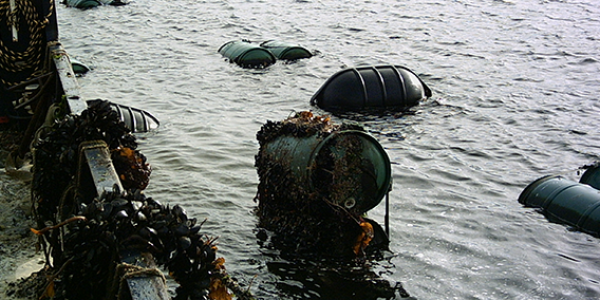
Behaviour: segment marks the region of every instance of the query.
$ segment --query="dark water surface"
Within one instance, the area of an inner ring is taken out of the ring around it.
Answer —
[[[257,296],[266,299],[335,299],[335,288],[351,292],[356,285],[334,287],[326,291],[321,276],[278,257],[276,252],[260,246],[256,236],[255,197],[258,180],[253,158],[258,152],[256,133],[267,120],[283,120],[293,111],[310,110],[309,99],[330,76],[344,67],[379,64],[401,64],[417,72],[433,91],[433,97],[412,110],[414,114],[367,119],[360,121],[386,149],[392,161],[394,189],[391,193],[391,248],[395,256],[372,267],[387,280],[401,282],[414,299],[600,299],[600,240],[546,220],[541,214],[516,202],[525,185],[544,175],[564,173],[577,180],[575,168],[600,159],[600,132],[598,128],[600,84],[600,7],[595,0],[514,0],[429,0],[388,1],[306,0],[260,1],[136,0],[124,7],[101,7],[85,11],[58,6],[60,37],[69,55],[95,68],[79,80],[84,99],[100,98],[148,110],[163,122],[157,132],[140,136],[140,149],[148,158],[154,169],[147,194],[164,203],[182,204],[194,218],[209,218],[203,230],[210,236],[220,236],[219,252],[225,258],[228,271]],[[247,70],[226,62],[216,50],[229,40],[247,39],[258,42],[273,39],[298,43],[320,54],[310,59],[287,64],[280,62],[264,70]],[[384,209],[382,204],[368,214],[383,224]]]

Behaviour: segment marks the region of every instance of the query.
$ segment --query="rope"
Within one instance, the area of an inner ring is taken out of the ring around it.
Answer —
[[[20,21],[24,20],[27,26],[24,30],[29,30],[29,37],[27,47],[22,51],[17,51],[13,49],[0,40],[0,67],[4,70],[11,73],[15,73],[30,69],[34,69],[26,80],[34,78],[36,73],[40,71],[38,68],[41,64],[42,56],[45,50],[44,43],[44,30],[48,23],[54,11],[54,0],[49,0],[49,7],[48,14],[39,19],[39,14],[33,2],[29,0],[15,0],[15,10],[11,11],[10,4],[10,0],[0,0],[0,24],[6,24],[6,28],[10,28],[14,25],[19,30]],[[0,78],[3,84],[7,87],[18,84],[19,82],[12,81],[8,78]]]
[[[166,285],[166,278],[160,270],[156,268],[147,268],[143,267],[122,262],[117,265],[113,282],[112,291],[110,291],[110,295],[116,296],[117,299],[120,299],[122,294],[129,289],[126,288],[127,283],[127,279],[139,277],[159,277]]]

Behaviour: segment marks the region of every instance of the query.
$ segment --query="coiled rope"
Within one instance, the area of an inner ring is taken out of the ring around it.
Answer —
[[[40,18],[40,13],[32,0],[14,0],[15,9],[11,10],[10,0],[0,0],[0,24],[5,24],[6,28],[16,27],[17,31],[25,30],[29,32],[28,38],[23,41],[21,34],[20,37],[18,47],[27,43],[27,47],[22,51],[14,49],[10,45],[6,45],[6,40],[0,39],[0,68],[9,74],[0,78],[5,87],[9,87],[34,78],[41,70],[43,54],[47,48],[44,45],[44,30],[47,25],[54,11],[54,0],[49,0],[49,9],[48,14]],[[32,70],[24,80],[19,80],[17,74],[27,70]],[[20,28],[24,23],[27,28]]]

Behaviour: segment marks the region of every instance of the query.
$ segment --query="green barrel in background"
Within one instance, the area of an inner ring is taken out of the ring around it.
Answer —
[[[82,9],[87,9],[92,8],[103,5],[119,6],[126,5],[127,3],[120,0],[65,0],[64,2],[67,6]]]
[[[239,41],[230,41],[221,46],[218,50],[220,54],[244,68],[263,68],[273,64],[276,62],[276,57],[268,50],[244,40]]]
[[[294,60],[298,59],[309,58],[314,55],[308,50],[298,45],[279,41],[269,40],[271,41],[266,41],[260,44],[260,46],[268,50],[274,54],[278,59],[287,60]]]
[[[77,74],[83,74],[87,73],[90,69],[91,68],[81,62],[73,58],[70,58],[70,60],[72,67],[73,71]]]
[[[520,195],[518,201],[525,206],[539,208],[550,221],[569,225],[574,227],[579,230],[596,236],[600,236],[600,191],[588,185],[569,180],[557,175],[550,175],[538,179],[527,186]]]
[[[579,182],[583,184],[586,184],[591,186],[596,189],[600,189],[600,165],[594,165],[586,170],[582,175]]]
[[[284,135],[274,139],[263,146],[264,155],[270,159],[273,164],[289,168],[297,180],[299,185],[310,191],[315,191],[327,196],[328,200],[353,212],[361,214],[378,205],[389,190],[391,185],[391,169],[389,157],[383,148],[374,137],[363,131],[348,130],[334,132],[325,137],[319,134],[302,137]]]

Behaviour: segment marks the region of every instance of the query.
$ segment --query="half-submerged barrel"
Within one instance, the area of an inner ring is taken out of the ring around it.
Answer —
[[[244,68],[263,68],[273,64],[276,62],[276,57],[268,50],[244,40],[239,41],[230,41],[221,46],[218,50],[220,54]]]
[[[68,6],[83,9],[87,9],[95,7],[102,5],[103,4],[99,1],[95,0],[66,0],[64,3]]]
[[[278,59],[287,60],[294,60],[313,57],[313,54],[309,50],[296,44],[278,41],[270,40],[271,41],[266,41],[260,44],[260,46],[268,50],[274,54]]]
[[[116,112],[120,121],[124,122],[126,126],[130,129],[132,133],[139,133],[146,132],[154,130],[158,128],[160,123],[158,119],[150,113],[146,111],[132,107],[119,104],[111,102],[109,102],[110,108]],[[94,100],[87,100],[88,105],[91,105],[92,103],[101,101],[103,100],[98,99]]]
[[[402,66],[388,65],[373,66],[345,69],[335,74],[327,80],[311,99],[311,104],[328,111],[339,112],[384,111],[404,111],[413,106],[418,105],[420,101],[430,98],[432,93],[428,86],[412,71]]]
[[[591,186],[596,189],[600,189],[600,164],[597,163],[593,165],[588,167],[587,169],[582,175],[579,182],[583,184],[586,184]]]
[[[388,156],[377,140],[358,126],[329,124],[329,117],[314,116],[309,112],[302,112],[281,122],[266,122],[257,135],[260,145],[259,153],[255,159],[260,181],[257,195],[260,226],[273,231],[297,254],[309,253],[326,256],[345,257],[360,255],[372,239],[360,243],[356,241],[370,235],[374,240],[387,241],[387,235],[381,238],[376,235],[386,235],[380,230],[374,230],[377,226],[370,225],[363,217],[364,213],[377,205],[389,191],[391,184],[391,168]],[[371,231],[365,235],[366,228]]]
[[[76,73],[74,74],[83,74],[87,73],[90,69],[90,67],[89,67],[83,63],[73,58],[70,58],[71,63],[73,71]]]
[[[579,230],[596,236],[600,236],[600,190],[595,189],[587,184],[583,184],[568,180],[560,176],[550,175],[538,179],[527,186],[521,194],[518,201],[525,206],[539,208],[550,221],[569,225],[574,227]]]
[[[88,9],[103,5],[106,5],[119,6],[127,4],[126,2],[122,2],[121,0],[65,0],[64,2],[67,6],[82,9]]]

